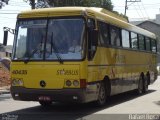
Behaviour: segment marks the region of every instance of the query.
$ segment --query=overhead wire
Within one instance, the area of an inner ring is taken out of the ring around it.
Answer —
[[[26,2],[18,0],[17,1],[13,0],[15,1],[9,1],[9,3],[12,3],[17,4],[17,3],[26,5]]]
[[[150,19],[149,15],[146,10],[147,9],[155,9],[159,8],[160,3],[149,4],[145,4],[141,1],[140,5],[138,2],[135,4],[134,3],[136,2],[128,4],[128,6],[130,6],[128,10],[132,10],[136,11],[137,15],[142,19],[144,20],[149,19]],[[124,7],[124,5],[121,6],[117,5],[113,5],[116,7],[113,9],[121,11],[124,10],[125,5]]]
[[[28,7],[29,5],[30,4],[27,5],[24,1],[20,1],[18,0],[16,1],[9,1],[8,5],[12,6],[23,7]]]
[[[143,9],[147,17],[150,19],[148,13],[147,14],[146,9],[149,10],[147,9],[152,10],[159,9],[160,3],[147,4],[143,4],[142,0],[141,3],[142,5],[141,6]],[[114,9],[116,10],[120,10],[118,11],[122,10],[120,11],[124,10],[125,5],[124,7],[124,5],[119,5],[121,6],[117,5],[114,4]],[[131,8],[133,7],[129,8],[129,10],[135,10],[135,8]],[[138,7],[140,5],[134,5],[134,6]],[[132,3],[128,5],[129,6],[133,5],[132,4]]]
[[[139,10],[141,14],[143,19],[145,20],[145,16],[141,8],[141,7],[137,1],[137,5],[139,9],[137,10]]]
[[[12,18],[1,16],[0,15],[1,20],[7,20],[5,19],[10,20],[15,20],[17,18]]]
[[[152,4],[142,4],[145,6],[159,6],[160,4],[160,3],[156,3]],[[124,8],[126,6],[122,5],[123,6],[116,5],[114,4],[115,7],[123,7]],[[137,6],[136,4],[135,6]],[[142,2],[142,1],[141,0],[141,2]]]
[[[158,7],[145,8],[148,10],[152,10],[159,9],[160,7],[156,6]],[[124,8],[114,8],[114,10],[124,10]],[[134,8],[130,8],[127,10],[134,10]]]
[[[19,14],[17,13],[12,13],[2,12],[4,13],[0,12],[0,14]]]
[[[18,10],[3,10],[1,9],[0,11],[20,11]]]
[[[142,18],[140,14],[139,13],[139,12],[136,7],[135,5],[134,7],[139,17]]]
[[[141,2],[142,6],[146,15],[149,20],[150,18],[146,10],[142,1]]]

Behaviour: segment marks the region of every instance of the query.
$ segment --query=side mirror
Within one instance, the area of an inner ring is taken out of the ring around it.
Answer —
[[[6,46],[7,45],[8,37],[8,31],[4,31],[4,32],[3,45]]]
[[[17,32],[15,31],[17,30],[6,27],[3,27],[4,35],[3,41],[3,45],[6,46],[7,45],[8,37],[8,32],[12,33],[10,34],[15,34]]]

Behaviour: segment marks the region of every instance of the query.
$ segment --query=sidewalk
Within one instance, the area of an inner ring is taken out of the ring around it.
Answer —
[[[0,87],[0,95],[3,94],[9,94],[10,92],[10,86],[3,86],[5,87]]]

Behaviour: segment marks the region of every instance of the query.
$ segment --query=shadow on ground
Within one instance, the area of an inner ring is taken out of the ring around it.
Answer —
[[[136,98],[140,97],[135,94],[135,92],[128,92],[126,93],[121,94],[114,96],[112,96],[109,100],[109,101],[105,106],[101,107],[96,106],[94,103],[80,104],[67,104],[53,103],[53,105],[48,107],[41,107],[40,105],[35,107],[32,107],[15,111],[10,112],[2,114],[1,115],[2,119],[3,117],[7,117],[9,115],[14,117],[18,116],[18,120],[86,120],[88,119],[97,120],[97,118],[90,115],[93,114],[99,111],[125,102]],[[147,95],[155,91],[156,90],[149,90],[145,95]],[[108,117],[100,120],[112,120],[110,119],[112,118]],[[112,117],[115,117],[113,114]],[[114,120],[114,118],[112,119]]]
[[[155,104],[160,106],[160,101],[156,101],[154,102]]]

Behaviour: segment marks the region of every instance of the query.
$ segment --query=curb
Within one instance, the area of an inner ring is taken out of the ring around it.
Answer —
[[[10,91],[0,91],[0,95],[5,94],[10,94]]]

